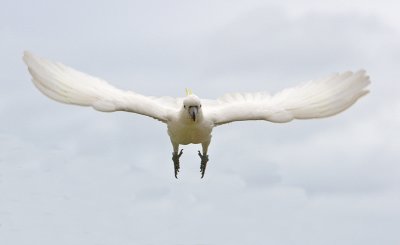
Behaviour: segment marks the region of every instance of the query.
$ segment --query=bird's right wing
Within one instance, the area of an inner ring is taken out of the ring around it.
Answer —
[[[158,98],[145,96],[131,91],[123,91],[112,86],[105,81],[78,71],[59,63],[54,62],[35,56],[29,52],[25,52],[23,59],[28,67],[29,71],[32,76],[32,80],[36,87],[45,95],[59,102],[84,106],[90,106],[99,111],[107,112],[120,111],[126,111],[145,115],[154,118],[163,122],[167,122],[171,114],[178,109],[177,99],[169,97],[162,97]]]
[[[206,101],[203,110],[216,126],[234,121],[255,120],[263,120],[281,123],[290,121],[294,119],[304,119],[328,117],[336,114],[346,109],[356,102],[359,98],[368,93],[367,87],[370,82],[364,70],[355,73],[351,72],[347,72],[340,74],[335,74],[324,79],[311,81],[296,87],[286,89],[274,95],[266,93],[244,93],[228,94],[215,101]]]

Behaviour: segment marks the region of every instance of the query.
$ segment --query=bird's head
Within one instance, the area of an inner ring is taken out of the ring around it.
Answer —
[[[201,103],[200,99],[195,95],[191,93],[189,94],[187,94],[183,101],[183,108],[182,108],[185,114],[189,116],[189,118],[195,122],[200,118],[202,114]]]

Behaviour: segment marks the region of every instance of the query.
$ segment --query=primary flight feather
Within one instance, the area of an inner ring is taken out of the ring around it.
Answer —
[[[173,158],[175,178],[180,168],[179,159],[183,152],[178,150],[181,144],[202,144],[202,151],[198,153],[201,159],[200,171],[203,178],[208,160],[207,153],[211,138],[212,129],[216,126],[236,121],[255,120],[263,120],[280,123],[288,122],[294,119],[306,119],[328,117],[341,112],[348,108],[364,95],[368,93],[367,87],[370,82],[365,71],[339,73],[320,80],[314,80],[295,87],[286,89],[274,95],[263,92],[227,94],[216,100],[202,100],[188,90],[185,98],[159,97],[149,97],[134,92],[117,89],[103,80],[78,71],[59,63],[38,57],[29,52],[25,52],[23,59],[27,66],[36,87],[45,95],[59,102],[84,106],[90,106],[99,111],[107,112],[124,111],[136,113],[151,117],[166,123],[173,148]]]

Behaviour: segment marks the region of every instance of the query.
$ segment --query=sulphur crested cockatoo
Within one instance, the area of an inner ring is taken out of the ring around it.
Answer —
[[[25,52],[23,58],[32,76],[32,80],[36,87],[45,95],[59,102],[84,106],[90,106],[99,111],[105,112],[124,111],[136,113],[151,117],[167,124],[168,132],[173,148],[172,159],[174,164],[175,178],[180,168],[179,159],[183,151],[178,149],[180,145],[195,144],[202,144],[202,152],[197,152],[201,159],[200,172],[203,179],[209,157],[207,153],[211,138],[212,129],[217,126],[235,121],[254,120],[264,120],[277,123],[289,122],[295,119],[307,119],[327,117],[334,115],[347,109],[361,97],[368,93],[367,87],[370,82],[366,72],[362,70],[354,73],[349,71],[332,75],[323,79],[311,81],[295,87],[286,89],[274,95],[264,92],[227,94],[216,100],[204,100],[193,94],[191,90],[187,90],[187,96],[182,98],[160,97],[149,97],[130,91],[124,91],[116,88],[103,80],[78,71],[59,63],[54,62],[36,56],[29,52]]]

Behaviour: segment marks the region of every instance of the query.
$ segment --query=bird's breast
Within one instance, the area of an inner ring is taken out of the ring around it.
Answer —
[[[172,141],[181,144],[197,144],[205,142],[210,140],[211,136],[212,126],[205,123],[184,124],[182,123],[177,122],[173,123],[168,123],[168,133],[170,136]]]

